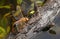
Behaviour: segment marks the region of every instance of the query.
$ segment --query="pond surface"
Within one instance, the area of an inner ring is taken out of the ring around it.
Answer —
[[[60,12],[57,17],[56,15],[56,17],[54,21],[56,25],[52,28],[56,33],[56,35],[54,34],[49,33],[49,31],[43,32],[40,33],[33,37],[32,39],[60,39]]]

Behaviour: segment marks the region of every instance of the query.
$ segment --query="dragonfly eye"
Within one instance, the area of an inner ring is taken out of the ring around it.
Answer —
[[[16,27],[16,24],[14,24],[14,27]]]
[[[20,24],[15,24],[12,26],[16,27]]]

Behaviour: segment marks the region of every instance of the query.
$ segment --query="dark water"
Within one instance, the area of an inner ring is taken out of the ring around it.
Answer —
[[[31,39],[60,39],[60,12],[57,17],[56,15],[55,21],[54,19],[55,25],[52,29],[56,32],[56,34],[52,34],[48,32],[50,31],[42,32],[38,34],[34,37]]]

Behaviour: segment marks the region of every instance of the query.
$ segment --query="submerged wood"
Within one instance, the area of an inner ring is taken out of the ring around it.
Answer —
[[[43,7],[37,7],[38,10],[36,11],[38,11],[37,16],[32,17],[28,22],[26,26],[26,27],[22,30],[26,32],[24,35],[24,32],[22,33],[17,34],[14,39],[19,39],[17,38],[22,39],[29,39],[39,33],[33,31],[38,30],[39,32],[48,25],[52,23],[55,18],[60,12],[60,5],[59,1],[55,0],[50,0],[52,1],[46,3],[46,5],[45,3]]]

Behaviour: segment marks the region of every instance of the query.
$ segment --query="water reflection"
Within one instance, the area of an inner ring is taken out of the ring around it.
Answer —
[[[54,21],[56,25],[54,27],[50,28],[56,32],[56,35],[52,34],[49,33],[49,31],[38,33],[40,34],[36,34],[38,35],[32,38],[33,39],[60,39],[60,13],[55,19]]]

